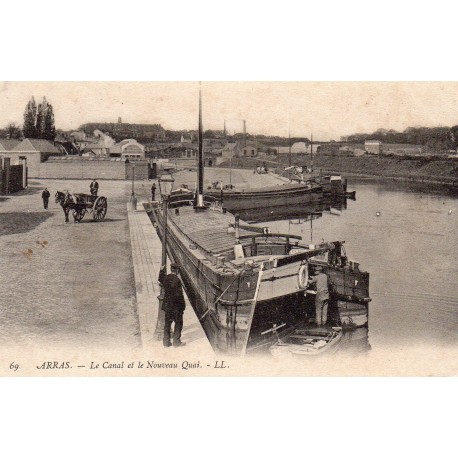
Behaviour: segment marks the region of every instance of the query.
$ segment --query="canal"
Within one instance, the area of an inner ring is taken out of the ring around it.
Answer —
[[[307,244],[333,240],[344,240],[349,259],[358,261],[362,270],[370,272],[370,297],[368,327],[345,333],[340,346],[342,352],[351,355],[370,354],[373,360],[386,364],[388,355],[409,355],[409,365],[414,360],[428,360],[442,358],[444,354],[455,355],[458,350],[458,260],[458,195],[440,187],[424,184],[406,183],[380,179],[348,178],[348,191],[356,191],[356,199],[319,208],[291,209],[258,209],[257,213],[263,215],[254,224],[271,227],[272,231],[300,235]],[[234,169],[231,173],[231,181],[239,190],[278,184],[278,180],[269,175],[253,175],[251,170]],[[220,168],[205,168],[206,185],[216,180],[229,183],[229,170]],[[181,180],[192,188],[195,183],[195,172],[186,171],[177,174],[177,183]],[[257,219],[241,213],[241,218],[253,222]],[[310,212],[315,213],[310,221]]]
[[[458,197],[440,189],[430,189],[426,192],[416,185],[386,181],[352,179],[349,183],[349,190],[356,190],[356,201],[346,200],[346,209],[338,205],[317,213],[310,222],[310,214],[298,215],[296,211],[294,217],[256,224],[263,226],[268,226],[274,231],[301,235],[306,242],[317,243],[323,240],[344,240],[349,259],[359,261],[362,269],[370,272],[370,293],[372,300],[369,306],[369,325],[367,330],[361,329],[345,334],[342,349],[360,351],[398,351],[410,347],[456,347],[458,342],[458,239],[456,232],[458,225]]]

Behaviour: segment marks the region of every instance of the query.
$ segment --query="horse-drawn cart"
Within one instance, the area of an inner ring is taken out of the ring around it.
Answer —
[[[55,197],[55,201],[60,204],[64,212],[66,222],[70,222],[68,216],[71,210],[75,222],[80,222],[87,212],[92,213],[93,221],[103,221],[107,211],[107,198],[103,196],[99,196],[87,194],[71,194],[67,191],[66,193],[57,190]]]
[[[73,194],[77,202],[72,210],[72,214],[75,221],[80,222],[83,218],[87,212],[92,213],[93,221],[103,221],[105,217],[107,210],[107,198],[103,196],[98,196],[87,194]]]

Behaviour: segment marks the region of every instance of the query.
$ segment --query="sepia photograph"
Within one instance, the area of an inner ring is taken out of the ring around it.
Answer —
[[[455,7],[448,0],[411,5],[398,2],[245,2],[132,1],[127,4],[82,1],[63,4],[44,2],[9,2],[2,6],[0,92],[0,359],[2,453],[6,456],[138,457],[158,454],[224,458],[237,454],[264,458],[331,453],[344,457],[393,456],[428,457],[453,453],[458,364],[457,313],[458,82],[454,67]]]
[[[458,82],[196,82],[39,82],[2,82],[0,125],[1,188],[0,221],[1,270],[4,286],[0,301],[1,316],[2,374],[9,375],[195,376],[213,375],[456,375],[458,342],[457,325],[458,286],[455,236],[458,219]]]

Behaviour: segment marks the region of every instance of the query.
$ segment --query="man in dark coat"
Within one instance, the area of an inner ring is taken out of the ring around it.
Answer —
[[[155,199],[156,185],[154,182],[151,189],[152,199],[152,201],[155,201]]]
[[[48,204],[50,196],[50,192],[49,192],[46,187],[42,193],[42,197],[43,201],[44,209],[46,209],[48,208]]]
[[[97,196],[99,185],[95,178],[90,185],[90,191],[91,195],[96,196]]]
[[[181,282],[177,275],[179,270],[179,265],[171,263],[171,273],[166,275],[166,267],[162,265],[159,275],[159,281],[162,285],[164,290],[164,296],[162,304],[162,309],[165,313],[165,317],[163,341],[164,347],[171,347],[171,326],[174,321],[175,322],[173,336],[173,346],[177,347],[185,345],[185,343],[181,342],[181,334],[183,326],[183,315],[185,308],[185,303],[182,286]]]

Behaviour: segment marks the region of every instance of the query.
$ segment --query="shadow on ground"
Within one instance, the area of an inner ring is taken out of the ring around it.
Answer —
[[[53,212],[28,212],[26,213],[0,213],[0,236],[5,235],[17,234],[29,232],[52,216],[53,216]]]

